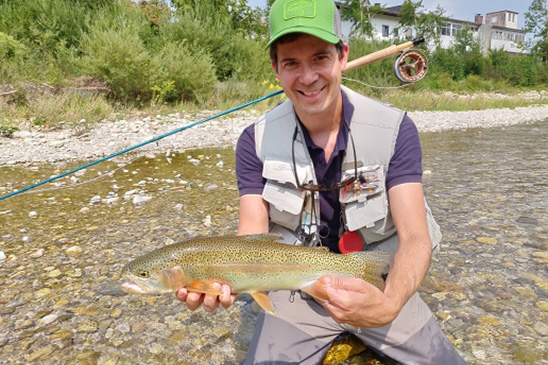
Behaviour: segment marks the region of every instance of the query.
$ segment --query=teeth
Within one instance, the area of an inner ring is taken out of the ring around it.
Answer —
[[[317,90],[308,92],[303,91],[303,94],[308,96],[317,94],[322,90]]]

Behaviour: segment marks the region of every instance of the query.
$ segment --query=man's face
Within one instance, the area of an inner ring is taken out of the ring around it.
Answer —
[[[346,43],[341,58],[334,44],[329,43],[310,35],[304,34],[291,43],[277,44],[277,66],[273,62],[272,66],[285,93],[292,102],[298,115],[302,119],[328,113],[333,113],[341,99],[340,92],[341,77],[348,58],[348,47]]]

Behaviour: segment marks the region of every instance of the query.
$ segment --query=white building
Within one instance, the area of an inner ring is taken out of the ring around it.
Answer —
[[[526,31],[518,28],[518,13],[510,10],[504,10],[486,14],[484,24],[482,15],[476,14],[474,22],[467,21],[450,18],[445,18],[445,24],[441,30],[440,42],[442,48],[449,48],[454,44],[456,35],[463,29],[468,28],[476,34],[485,55],[489,49],[503,49],[507,52],[512,53],[524,53],[525,51],[519,47],[519,42],[525,42],[526,38]],[[417,36],[415,29],[403,29],[399,23],[399,13],[402,6],[394,6],[383,9],[382,13],[377,15],[372,19],[373,35],[375,39],[393,41],[399,38],[413,37]],[[343,35],[348,36],[352,29],[351,23],[343,20],[342,25]],[[428,35],[419,35],[424,36],[428,39]]]

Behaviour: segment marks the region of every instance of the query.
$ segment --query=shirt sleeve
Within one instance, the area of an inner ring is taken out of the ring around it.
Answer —
[[[256,153],[255,143],[254,124],[247,127],[240,136],[236,148],[236,174],[240,196],[248,194],[262,194],[265,181],[262,176],[263,164],[262,162]]]
[[[386,187],[387,191],[395,186],[406,183],[411,183],[422,182],[422,152],[419,134],[414,122],[406,114],[400,125],[399,132],[396,141],[395,150],[389,164],[386,181]]]

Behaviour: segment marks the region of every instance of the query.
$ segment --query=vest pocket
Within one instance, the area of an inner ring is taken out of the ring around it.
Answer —
[[[263,199],[269,203],[270,221],[295,231],[299,225],[300,215],[304,202],[304,192],[267,180],[262,193]]]
[[[353,231],[363,228],[370,228],[374,227],[376,222],[380,221],[385,219],[388,213],[388,207],[387,200],[384,193],[380,193],[364,201],[355,201],[345,205],[345,217],[347,229]]]

